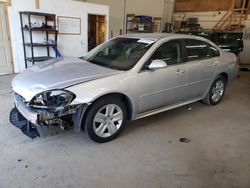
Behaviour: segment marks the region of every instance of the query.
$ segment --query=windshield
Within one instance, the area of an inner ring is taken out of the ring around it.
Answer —
[[[97,65],[103,66],[109,68],[120,70],[128,70],[135,66],[138,61],[153,44],[155,40],[144,39],[126,38],[116,38],[114,39],[109,41],[105,43],[104,43],[88,53],[84,58],[84,60],[86,60]]]

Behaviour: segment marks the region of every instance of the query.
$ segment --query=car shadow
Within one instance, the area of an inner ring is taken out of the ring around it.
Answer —
[[[216,106],[209,106],[205,104],[200,101],[193,103],[177,108],[153,115],[140,119],[132,121],[127,121],[127,122],[119,138],[121,138],[126,135],[136,134],[136,132],[146,128],[150,129],[150,130],[163,125],[166,126],[172,126],[173,123],[172,121],[185,116],[195,116],[196,113],[200,111],[204,111],[204,113],[208,113],[209,109],[214,107]],[[62,135],[69,136],[82,134],[85,135],[83,131],[79,133],[74,133],[74,131],[73,126],[67,129],[68,130],[63,130],[58,126],[50,128],[48,133],[46,134],[41,135],[40,139],[47,137],[57,137]],[[226,94],[222,102],[226,102],[230,101],[230,96],[229,98]],[[172,122],[172,123],[167,123],[171,121]],[[87,135],[86,137],[85,141],[87,139]]]
[[[166,122],[171,119],[175,119],[180,117],[183,115],[187,115],[187,113],[192,116],[196,112],[203,110],[204,108],[208,108],[209,106],[199,101],[191,104],[190,104],[177,108],[163,112],[153,115],[140,119],[133,121],[128,121],[126,126],[122,133],[122,135],[130,134],[131,132],[135,133],[136,131],[140,131],[142,128],[154,126],[158,126],[164,124],[167,126],[172,126]]]

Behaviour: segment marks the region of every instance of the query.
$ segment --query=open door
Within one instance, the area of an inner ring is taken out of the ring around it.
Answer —
[[[105,41],[106,31],[106,16],[90,14],[88,14],[88,51],[92,50],[94,48]]]
[[[5,12],[5,7],[3,3],[0,3],[0,75],[12,73],[11,55],[10,44],[7,32],[7,22]]]

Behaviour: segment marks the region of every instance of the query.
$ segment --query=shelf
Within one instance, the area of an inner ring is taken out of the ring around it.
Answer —
[[[19,12],[20,16],[21,28],[20,28],[22,33],[23,47],[25,63],[25,67],[27,68],[28,66],[27,61],[31,62],[34,66],[35,62],[40,62],[48,60],[53,58],[55,57],[51,57],[51,51],[55,51],[55,55],[56,57],[58,53],[57,48],[57,41],[58,31],[56,25],[56,15],[54,14],[37,12],[25,11],[21,11]],[[35,32],[40,32],[42,33],[38,33],[45,36],[45,41],[37,42],[33,42],[38,40],[36,39],[38,38],[33,38],[33,36]],[[38,46],[39,47],[45,48],[43,51],[46,49],[47,53],[36,57],[34,54],[35,54],[34,50],[39,50]],[[33,21],[37,16],[41,16],[41,19],[43,16],[43,24],[36,24],[31,22],[31,20]],[[46,43],[46,41],[51,42],[50,39],[52,36],[55,43]],[[53,25],[48,25],[48,22],[53,22]],[[27,51],[30,51],[29,55],[27,58]],[[25,41],[28,36],[29,40]],[[35,28],[30,28],[31,26]]]
[[[34,57],[34,62],[39,62],[48,60],[54,58],[52,57],[45,56],[42,56],[38,57]],[[33,62],[33,59],[31,57],[27,57],[26,60],[32,62]]]
[[[126,33],[147,33],[160,32],[161,30],[162,24],[161,26],[162,18],[160,17],[155,17],[143,15],[137,15],[136,17],[136,14],[127,14],[126,25]],[[144,30],[141,29],[145,28],[144,29]]]
[[[53,14],[45,13],[35,12],[25,11],[21,11],[20,13],[28,15],[28,14],[38,16],[43,16],[50,17],[50,16],[54,17],[57,15]]]
[[[137,21],[128,20],[127,22],[129,23],[140,24],[146,24],[153,25],[154,23],[153,22],[149,22]]]
[[[32,43],[34,44],[30,43],[24,43],[23,45],[30,47],[33,47],[31,46],[36,47],[46,47],[51,46],[52,47],[57,46],[57,44],[53,44],[41,43]]]
[[[56,32],[58,31],[54,28],[50,29],[44,28],[31,28],[23,27],[22,30],[31,31],[29,30],[34,31],[41,31],[52,32]]]

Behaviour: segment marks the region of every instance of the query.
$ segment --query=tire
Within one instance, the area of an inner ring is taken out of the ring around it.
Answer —
[[[119,97],[115,97],[109,96],[111,97],[105,97],[98,100],[91,105],[89,110],[87,110],[84,121],[84,129],[89,138],[96,142],[101,143],[107,142],[112,140],[116,138],[121,132],[124,127],[125,124],[127,119],[127,109],[125,105]]]
[[[215,105],[219,104],[222,99],[223,99],[225,92],[227,82],[225,78],[222,76],[218,76],[214,81],[211,86],[207,95],[205,99],[204,99],[201,101],[209,105]]]

